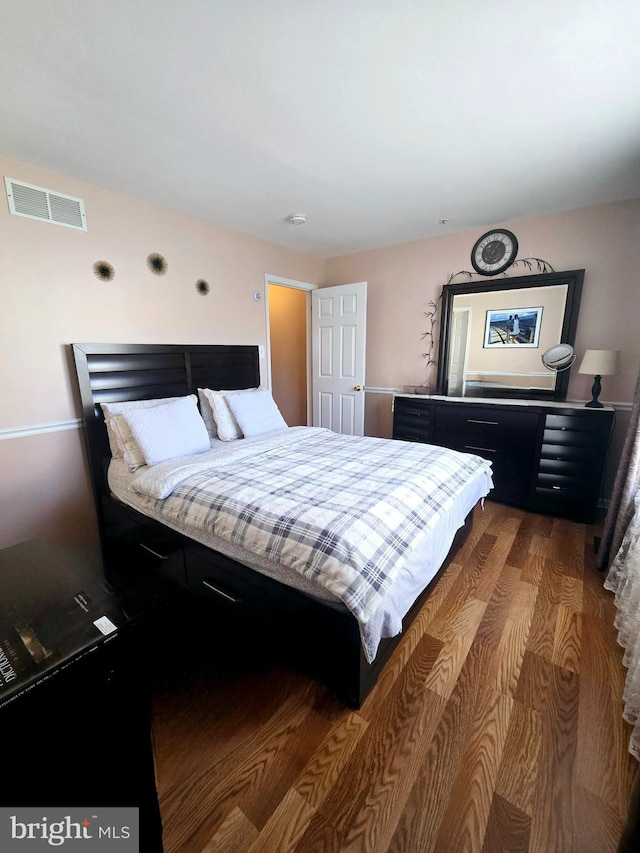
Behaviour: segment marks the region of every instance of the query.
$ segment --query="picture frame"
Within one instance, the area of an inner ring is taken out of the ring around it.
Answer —
[[[539,344],[539,338],[542,319],[543,307],[526,307],[492,310],[487,309],[483,344],[483,348],[537,348]]]

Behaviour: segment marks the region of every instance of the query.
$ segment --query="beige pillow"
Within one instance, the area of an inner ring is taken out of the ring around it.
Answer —
[[[213,413],[210,404],[207,399],[203,388],[198,388],[197,390],[200,407],[200,412],[210,437],[211,438],[217,438],[217,430],[215,421],[213,417]]]
[[[229,441],[244,437],[242,432],[225,398],[228,396],[256,392],[257,388],[250,389],[226,390],[214,391],[210,389],[204,389],[204,394],[210,405],[216,425],[217,433],[219,438],[224,441]]]

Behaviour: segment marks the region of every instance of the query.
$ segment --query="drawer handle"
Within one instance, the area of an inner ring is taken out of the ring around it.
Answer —
[[[235,604],[239,603],[243,600],[240,598],[235,598],[217,587],[207,580],[203,580],[202,582],[205,587],[229,601]]]
[[[552,488],[552,489],[557,490],[561,490],[561,487],[557,485],[553,485]]]
[[[143,549],[155,557],[161,560],[168,560],[168,555],[163,555],[155,551],[151,548],[142,543],[139,543],[141,548]]]
[[[491,453],[495,453],[496,451],[497,450],[493,449],[482,447],[475,446],[465,445],[465,449],[473,450],[477,450]]]
[[[495,421],[484,420],[476,419],[467,419],[467,423],[485,424],[488,425],[499,425],[499,422]]]

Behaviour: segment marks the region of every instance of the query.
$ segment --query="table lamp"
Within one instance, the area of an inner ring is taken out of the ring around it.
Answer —
[[[587,349],[585,353],[579,368],[579,373],[590,374],[594,376],[594,382],[592,388],[592,400],[585,404],[586,407],[597,408],[602,408],[603,404],[599,402],[598,397],[601,391],[601,377],[604,375],[613,375],[619,373],[620,361],[620,350],[596,350]]]

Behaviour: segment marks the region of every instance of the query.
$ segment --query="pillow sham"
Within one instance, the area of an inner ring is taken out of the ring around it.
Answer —
[[[276,430],[289,428],[273,398],[272,393],[269,389],[262,389],[251,395],[240,395],[230,396],[227,401],[229,407],[236,421],[244,436],[248,438]]]
[[[205,389],[199,387],[197,390],[201,416],[204,422],[210,437],[213,439],[218,437],[216,423],[213,417],[213,412],[205,394]]]
[[[216,425],[218,437],[224,441],[231,441],[242,437],[242,432],[227,402],[227,398],[246,395],[252,395],[260,389],[254,388],[249,389],[227,390],[214,391],[210,389],[204,389],[204,394],[210,405]]]
[[[153,408],[185,397],[156,398],[145,400],[124,401],[100,404],[104,415],[111,452],[114,459],[123,458],[125,462],[132,471],[145,464],[144,458],[134,438],[124,417],[129,412],[144,408]],[[190,399],[196,400],[195,395],[189,395]]]
[[[154,465],[166,460],[181,456],[190,456],[210,450],[210,438],[197,406],[195,396],[189,396],[156,407],[135,409],[123,415],[147,465]]]

